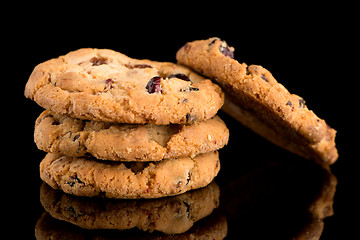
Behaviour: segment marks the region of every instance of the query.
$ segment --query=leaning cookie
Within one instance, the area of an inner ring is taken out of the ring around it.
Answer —
[[[219,86],[193,72],[189,69],[172,63],[133,59],[115,51],[104,49],[80,49],[78,50],[40,64],[33,71],[25,87],[25,96],[33,100],[46,109],[62,114],[67,114],[73,117],[88,120],[128,123],[177,124],[191,123],[208,119],[214,116],[224,103],[224,95]]]
[[[222,87],[226,94],[226,98],[223,110],[245,125],[257,133],[275,144],[304,157],[313,159],[321,163],[332,164],[337,160],[338,156],[337,150],[335,146],[335,137],[336,131],[328,126],[325,121],[316,116],[314,112],[308,109],[303,98],[293,94],[290,94],[284,86],[277,82],[270,72],[261,66],[254,65],[248,66],[244,63],[241,64],[234,59],[234,48],[230,47],[223,41],[218,38],[209,38],[211,39],[189,42],[178,51],[176,56],[178,63],[187,66],[200,73],[217,81]]]
[[[149,162],[145,163],[135,162],[131,163],[97,160],[93,158],[78,158],[48,153],[40,164],[40,178],[55,189],[60,189],[67,193],[79,196],[102,196],[108,198],[128,199],[147,198],[156,198],[177,195],[193,189],[197,189],[206,186],[213,180],[220,170],[220,164],[218,151],[198,155],[194,158],[186,157],[165,160],[157,162]]]
[[[224,122],[217,116],[205,121],[188,125],[161,125],[145,124],[145,125],[110,123],[93,121],[86,121],[59,114],[46,110],[38,118],[35,125],[34,138],[38,148],[47,152],[56,153],[76,157],[92,155],[99,159],[118,161],[157,161],[165,159],[187,156],[193,157],[198,154],[215,151],[223,147],[228,142],[229,132]]]

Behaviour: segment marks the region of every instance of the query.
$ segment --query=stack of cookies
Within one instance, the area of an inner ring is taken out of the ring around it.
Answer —
[[[34,138],[38,148],[48,153],[40,165],[40,177],[54,189],[60,189],[67,193],[79,196],[102,196],[108,198],[156,198],[175,195],[210,184],[219,171],[220,167],[218,152],[228,142],[229,132],[225,124],[216,114],[224,102],[224,95],[220,87],[186,67],[171,63],[132,59],[120,53],[111,50],[89,49],[81,49],[37,65],[31,75],[25,89],[25,96],[33,100],[46,109],[36,120]]]

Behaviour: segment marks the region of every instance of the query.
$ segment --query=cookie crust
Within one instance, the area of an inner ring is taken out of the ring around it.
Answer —
[[[218,152],[217,151],[199,155],[194,158],[186,157],[164,160],[159,162],[141,163],[130,163],[107,161],[100,161],[95,159],[64,156],[48,153],[40,164],[40,178],[54,189],[60,189],[67,193],[79,196],[102,196],[108,198],[128,199],[149,198],[156,198],[177,195],[193,189],[197,189],[208,185],[218,173],[220,169],[220,164]]]
[[[336,131],[328,126],[325,121],[321,119],[312,111],[307,108],[304,99],[294,94],[291,94],[282,84],[278,83],[269,71],[262,67],[257,65],[252,65],[248,66],[244,63],[240,63],[234,59],[234,48],[230,47],[223,41],[218,38],[211,38],[206,40],[200,40],[186,43],[177,53],[176,57],[179,64],[185,65],[204,75],[217,81],[222,87],[226,94],[227,102],[224,106],[223,110],[245,125],[270,141],[284,148],[300,155],[306,158],[314,159],[321,163],[332,164],[337,160],[338,156],[335,144],[335,137]]]
[[[118,161],[158,161],[165,159],[187,156],[193,157],[199,154],[214,151],[220,149],[228,142],[229,132],[224,122],[217,116],[205,121],[188,125],[157,125],[149,124],[143,125],[110,123],[93,121],[86,121],[59,114],[46,110],[38,118],[35,125],[34,138],[38,148],[47,152],[56,153],[76,157],[85,156],[90,154],[98,159]]]
[[[174,123],[178,124],[191,123],[204,120],[213,117],[223,104],[224,96],[219,86],[193,72],[188,68],[171,63],[132,59],[120,53],[106,49],[81,49],[42,63],[35,67],[25,87],[25,96],[33,100],[46,109],[62,114],[68,114],[73,117],[81,119],[112,122],[166,124]]]

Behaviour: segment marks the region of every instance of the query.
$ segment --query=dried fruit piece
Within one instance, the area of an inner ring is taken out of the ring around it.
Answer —
[[[90,63],[91,62],[94,64],[91,66],[100,66],[98,65],[106,64],[107,62],[107,58],[101,57],[92,57],[94,58],[90,59]]]
[[[189,113],[186,115],[186,122],[188,123],[192,123],[196,121],[197,119],[197,117],[196,116]]]
[[[66,182],[65,184],[69,184],[70,186],[71,187],[72,187],[76,184],[78,183],[79,184],[85,185],[85,183],[78,178],[76,172],[74,176],[70,176],[71,180],[71,181]]]
[[[125,68],[126,67],[130,69],[137,68],[141,69],[148,68],[154,68],[150,65],[146,64],[137,64],[133,65],[129,64],[125,64]]]
[[[230,49],[225,41],[224,40],[219,48],[219,51],[225,56],[227,57],[234,58],[234,52]]]
[[[172,74],[168,76],[169,80],[171,78],[176,78],[186,81],[190,81],[192,84],[192,82],[188,76],[182,73],[178,73],[176,74]]]
[[[80,134],[79,134],[75,135],[75,137],[73,139],[73,141],[75,141],[80,138]]]
[[[209,47],[213,45],[217,40],[221,41],[221,39],[219,38],[214,38],[214,39],[209,45]]]
[[[105,91],[106,91],[110,89],[115,88],[111,85],[115,82],[113,80],[109,78],[110,79],[106,79],[105,82],[104,92]]]
[[[292,111],[295,109],[293,108],[295,108],[290,100],[287,100],[289,101],[285,104],[288,106],[290,106]]]
[[[189,42],[188,44],[187,42],[184,46],[184,50],[186,51],[190,46]]]
[[[146,86],[146,88],[148,92],[148,93],[152,94],[153,93],[157,93],[161,92],[161,84],[160,86],[161,81],[161,77],[160,76],[156,76],[149,80],[149,81]]]
[[[61,123],[57,120],[53,120],[52,125],[59,125]]]
[[[269,82],[268,79],[263,75],[265,74],[261,74],[261,77],[264,81]]]
[[[105,84],[111,84],[115,82],[111,79],[106,79],[105,82]]]
[[[234,52],[229,47],[225,41],[223,41],[219,38],[214,38],[209,45],[210,48],[216,41],[221,41],[221,46],[220,44],[219,50],[223,55],[227,57],[234,58]]]
[[[299,98],[299,108],[305,108],[306,104],[305,106],[305,100],[301,98]]]

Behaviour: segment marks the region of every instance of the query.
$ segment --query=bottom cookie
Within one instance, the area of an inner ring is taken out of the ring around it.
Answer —
[[[60,189],[67,193],[79,196],[99,196],[109,198],[127,199],[148,198],[157,198],[176,195],[194,189],[200,188],[209,184],[219,172],[220,168],[219,153],[216,151],[199,155],[193,158],[185,157],[154,162],[141,163],[137,162],[132,163],[97,160],[94,158],[78,158],[48,153],[40,164],[40,178],[55,189]]]

